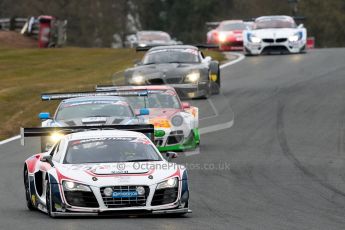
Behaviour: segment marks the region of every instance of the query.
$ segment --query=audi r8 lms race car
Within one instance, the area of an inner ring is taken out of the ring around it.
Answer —
[[[219,50],[224,51],[243,50],[243,31],[246,30],[249,25],[245,22],[241,20],[228,20],[218,23],[214,23],[219,25],[216,28],[212,30],[207,33],[207,43],[210,44],[215,44],[219,45]]]
[[[184,214],[191,212],[188,207],[189,193],[187,175],[185,168],[164,159],[158,150],[147,136],[142,133],[130,131],[119,130],[115,126],[113,130],[98,130],[78,132],[78,129],[60,130],[67,133],[47,152],[34,155],[26,160],[24,164],[24,181],[27,207],[31,210],[39,210],[45,212],[51,217],[72,215],[143,214]],[[23,136],[45,135],[52,128],[23,128]],[[153,132],[153,127],[151,125],[145,127],[139,126],[128,129],[140,131]],[[166,157],[171,158],[177,157],[176,153],[168,152]]]
[[[105,91],[114,91],[124,95],[124,92],[133,92],[128,95],[127,100],[133,108],[137,110],[143,108],[149,109],[148,115],[144,116],[150,124],[153,124],[155,128],[155,138],[154,142],[160,151],[178,151],[195,149],[199,145],[200,141],[199,128],[198,130],[199,121],[198,108],[193,106],[186,102],[181,102],[174,88],[164,85],[157,86],[99,86],[95,89],[100,92]]]
[[[297,26],[293,18],[289,16],[264,16],[256,19],[252,30],[247,30],[243,32],[244,36],[244,51],[246,55],[258,55],[262,53],[266,53],[277,52],[282,53],[286,52],[293,53],[300,53],[306,50],[306,46],[307,34],[306,30],[303,26],[303,23]]]
[[[98,96],[94,93],[49,93],[47,94],[42,94],[42,100],[62,100],[53,117],[47,112],[43,112],[39,114],[39,117],[42,121],[42,127],[55,127],[78,126],[91,126],[112,125],[116,124],[120,125],[137,124],[142,124],[146,123],[144,119],[141,115],[146,115],[148,111],[138,109],[137,113],[135,113],[124,97],[114,96]],[[54,136],[50,137],[42,137],[41,142],[42,150],[46,150],[50,148],[54,142]]]
[[[181,97],[186,98],[206,98],[213,94],[218,94],[220,91],[220,74],[218,61],[212,60],[211,57],[205,57],[203,53],[197,47],[188,45],[178,45],[174,46],[160,46],[149,49],[143,58],[141,62],[134,67],[127,69],[124,74],[125,76],[125,83],[131,85],[159,85],[166,84],[174,87]]]

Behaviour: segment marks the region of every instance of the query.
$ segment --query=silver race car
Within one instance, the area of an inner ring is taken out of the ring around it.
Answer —
[[[42,121],[42,127],[60,127],[83,126],[94,126],[115,125],[144,124],[146,123],[143,115],[148,115],[148,109],[139,109],[135,112],[125,98],[117,96],[103,96],[98,93],[89,93],[54,93],[42,94],[42,100],[62,100],[53,117],[47,112],[40,112],[39,117]],[[41,146],[42,150],[48,150],[55,142],[57,137],[53,136],[41,138]]]
[[[213,94],[219,94],[220,90],[220,76],[219,63],[210,57],[205,57],[203,53],[196,46],[184,45],[177,45],[173,46],[160,46],[149,49],[143,58],[141,62],[134,67],[127,69],[124,74],[125,76],[125,84],[132,85],[159,85],[166,84],[174,87],[181,98],[206,98]]]

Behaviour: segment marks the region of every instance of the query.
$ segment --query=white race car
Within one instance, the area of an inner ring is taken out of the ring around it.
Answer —
[[[189,193],[186,169],[182,166],[166,161],[148,137],[142,133],[115,129],[108,130],[112,127],[101,128],[91,131],[76,132],[77,128],[71,127],[59,128],[61,132],[70,134],[65,135],[47,152],[34,155],[26,160],[24,164],[24,181],[27,207],[31,210],[40,210],[52,217],[56,216],[97,215],[118,215],[163,214],[184,214],[191,212],[188,207]],[[24,128],[22,131],[23,137],[45,135],[55,128]],[[153,125],[128,125],[126,129],[153,132]],[[173,152],[166,153],[168,158],[174,158],[178,155]]]
[[[293,18],[289,16],[264,16],[256,19],[254,23],[253,28],[243,31],[243,35],[244,53],[247,55],[258,55],[262,53],[286,53],[284,52],[293,53],[300,53],[305,51],[306,47],[307,36],[307,32],[301,23],[298,27]]]
[[[98,93],[111,93],[123,95],[127,94],[127,99],[132,108],[136,110],[143,109],[148,109],[148,115],[143,116],[148,119],[148,123],[153,124],[155,128],[155,143],[160,151],[179,151],[192,150],[198,147],[200,142],[199,125],[199,111],[197,107],[192,106],[186,102],[181,102],[174,88],[167,85],[146,85],[142,86],[97,86],[96,89]]]

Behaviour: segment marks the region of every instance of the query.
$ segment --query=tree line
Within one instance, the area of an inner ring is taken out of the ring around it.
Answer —
[[[211,21],[217,21],[227,19],[249,19],[264,15],[290,15],[295,14],[307,18],[302,23],[307,27],[309,36],[315,36],[317,47],[334,47],[345,46],[345,0],[232,0],[105,0],[0,0],[0,18],[17,16],[22,17],[45,15],[51,15],[68,20],[68,44],[73,46],[92,47],[108,47],[115,42],[122,42],[127,35],[141,29],[148,30],[162,30],[167,32],[177,39],[187,43],[196,43],[205,42],[207,29],[204,22]]]

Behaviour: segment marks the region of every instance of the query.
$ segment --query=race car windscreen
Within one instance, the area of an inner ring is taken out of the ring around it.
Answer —
[[[79,118],[94,117],[132,117],[134,116],[133,112],[127,102],[119,101],[103,101],[85,101],[66,103],[62,103],[59,108],[56,115],[55,120],[67,120]]]
[[[146,96],[145,97],[141,96],[138,96],[128,97],[128,100],[133,109],[148,108],[167,108],[180,109],[181,107],[179,100],[176,94],[173,93],[168,90],[166,91],[162,91],[161,93],[155,92],[157,93],[150,93]]]
[[[68,164],[101,163],[133,162],[152,161],[161,161],[162,159],[158,154],[152,145],[150,141],[144,138],[128,137],[106,137],[104,138],[94,138],[70,141],[68,145],[66,154],[63,163]]]
[[[296,25],[294,21],[285,19],[275,19],[271,18],[273,19],[265,19],[259,20],[255,22],[254,29],[262,29],[279,28],[296,28]]]
[[[144,65],[152,64],[169,63],[199,63],[200,61],[198,55],[198,51],[194,49],[159,49],[161,50],[156,50],[149,52],[144,56],[143,61],[142,61]]]
[[[224,23],[219,26],[219,30],[224,31],[243,30],[247,29],[246,28],[246,24],[244,23]]]
[[[137,34],[139,42],[140,41],[161,41],[168,42],[172,39],[170,37],[167,33],[159,32],[140,32]]]

